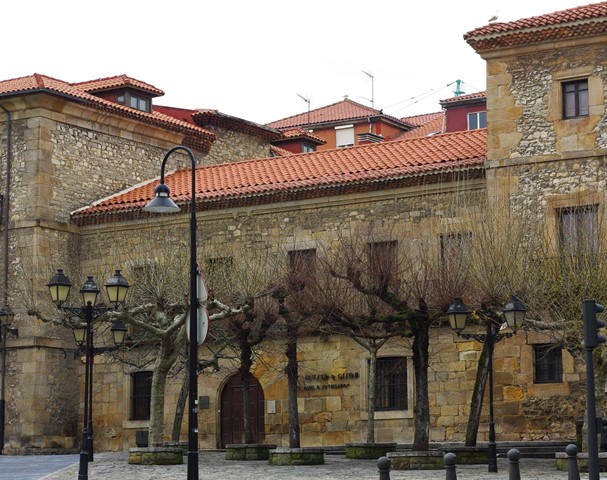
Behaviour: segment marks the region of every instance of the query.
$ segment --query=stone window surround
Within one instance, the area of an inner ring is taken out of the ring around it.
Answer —
[[[403,345],[397,346],[384,346],[378,354],[378,358],[387,357],[405,357],[407,360],[407,393],[409,401],[409,408],[405,410],[376,411],[374,416],[375,420],[409,419],[414,417],[415,402],[414,391],[414,378],[413,363],[411,355],[405,355]],[[360,366],[360,383],[360,399],[361,419],[367,419],[368,399],[368,386],[369,364],[370,354],[366,351],[361,355]]]
[[[587,205],[598,205],[598,215],[599,229],[604,223],[605,214],[604,201],[604,195],[602,192],[590,191],[584,192],[575,192],[567,194],[557,195],[547,199],[546,204],[545,224],[549,251],[557,253],[559,246],[559,211],[565,208],[580,207]]]
[[[568,122],[586,118],[586,116],[581,117],[563,118],[563,97],[562,84],[568,82],[588,79],[589,115],[598,115],[604,112],[603,91],[603,82],[601,78],[593,74],[593,66],[585,66],[556,72],[552,75],[552,84],[550,88],[548,103],[548,110],[546,118],[549,121],[559,121]]]

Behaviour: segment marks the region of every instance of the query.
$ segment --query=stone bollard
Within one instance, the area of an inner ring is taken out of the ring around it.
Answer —
[[[446,480],[457,480],[456,468],[455,463],[456,465],[456,455],[452,453],[448,453],[444,455],[444,461],[446,473]]]
[[[391,461],[388,457],[382,456],[377,460],[377,464],[379,472],[379,480],[390,480],[390,471]]]
[[[520,452],[516,449],[511,449],[507,452],[507,456],[509,460],[509,480],[521,480],[520,473],[520,467],[519,463],[520,457]]]
[[[580,475],[577,461],[578,447],[574,444],[570,444],[566,447],[565,451],[567,455],[568,473],[568,480],[580,480]]]

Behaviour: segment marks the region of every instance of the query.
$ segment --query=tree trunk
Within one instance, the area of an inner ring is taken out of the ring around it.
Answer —
[[[429,406],[428,383],[429,345],[429,333],[430,321],[425,313],[422,318],[414,320],[414,324],[415,334],[412,348],[413,352],[413,363],[415,375],[415,393],[416,401],[415,418],[414,422],[415,428],[412,450],[417,451],[427,451],[429,448],[429,429],[430,423]]]
[[[243,391],[243,423],[244,443],[249,444],[254,443],[254,439],[251,418],[250,380],[251,375],[250,371],[252,364],[252,349],[245,340],[241,344],[241,357],[240,374]]]
[[[153,372],[152,379],[150,407],[149,434],[149,442],[150,446],[156,446],[162,444],[164,440],[164,420],[165,390],[168,374],[173,362],[169,355],[162,355],[165,350],[161,347]]]
[[[288,337],[286,349],[287,362],[286,371],[288,383],[288,399],[289,443],[289,448],[300,448],[300,435],[298,409],[298,374],[297,351],[297,329],[289,324],[287,327],[288,330],[287,335]]]
[[[375,412],[376,390],[377,353],[377,348],[369,348],[370,357],[369,360],[368,390],[367,428],[366,443],[375,443],[374,428],[374,416]]]
[[[488,374],[489,362],[488,347],[486,343],[483,344],[478,363],[475,383],[472,394],[470,411],[465,440],[465,446],[476,446],[481,413]]]
[[[179,442],[181,437],[181,429],[183,422],[184,414],[189,391],[189,362],[184,362],[184,377],[177,401],[175,414],[173,424],[171,439],[174,442]]]

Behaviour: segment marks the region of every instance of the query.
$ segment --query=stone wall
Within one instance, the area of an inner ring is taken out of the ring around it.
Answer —
[[[205,158],[205,164],[212,164],[250,160],[253,159],[266,158],[270,156],[270,142],[261,138],[220,127],[207,125],[205,128],[215,133],[217,137],[213,144],[210,152]]]

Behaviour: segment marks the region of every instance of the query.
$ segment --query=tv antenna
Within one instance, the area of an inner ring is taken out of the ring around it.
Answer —
[[[308,112],[307,110],[308,118],[308,124],[310,121],[310,99],[306,98],[300,94],[297,94],[301,99],[307,103],[308,107]]]
[[[371,80],[371,98],[370,100],[372,108],[374,108],[374,76],[370,73],[364,70],[361,72],[368,76]]]

